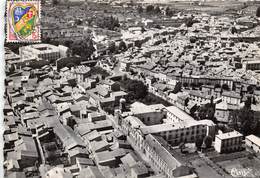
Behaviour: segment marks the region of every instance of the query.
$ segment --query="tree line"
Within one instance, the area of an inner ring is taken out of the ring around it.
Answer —
[[[137,8],[137,12],[140,14],[144,13],[149,14],[157,14],[157,15],[162,13],[163,11],[163,9],[158,6],[150,5],[149,5],[144,8],[143,6],[139,5]],[[168,16],[173,16],[174,12],[169,6],[165,8],[165,15]]]

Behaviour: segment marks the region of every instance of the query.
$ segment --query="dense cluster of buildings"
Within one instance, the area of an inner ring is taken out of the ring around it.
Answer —
[[[45,65],[47,65],[57,60],[57,59],[66,57],[69,55],[69,51],[67,47],[61,45],[57,46],[52,45],[48,44],[32,44],[34,45],[24,46],[19,48],[19,55],[14,53],[6,48],[5,53],[5,57],[7,68],[8,69],[12,70],[14,69],[18,69],[24,67],[41,67]]]
[[[81,177],[86,175],[91,177],[119,177],[126,176],[137,177],[144,175],[147,177],[152,173],[144,162],[138,159],[130,144],[127,142],[126,137],[120,130],[116,130],[113,120],[103,109],[102,100],[110,100],[109,105],[113,108],[119,104],[119,98],[127,98],[127,94],[122,91],[112,91],[113,81],[96,82],[96,76],[91,76],[89,72],[89,68],[85,66],[79,66],[69,69],[62,69],[60,74],[56,72],[51,66],[46,65],[44,69],[33,69],[29,67],[24,67],[20,69],[16,69],[13,75],[7,76],[6,81],[6,100],[4,110],[4,117],[5,127],[4,138],[5,142],[4,149],[6,177],[12,177],[13,173],[17,173],[18,177],[24,176],[29,177],[55,177],[59,176],[74,177]],[[97,105],[92,101],[97,102],[100,96],[100,103]]]
[[[159,21],[146,18],[135,20],[130,18],[120,19],[123,27],[117,31],[102,29],[89,24],[86,14],[87,8],[84,3],[81,7],[73,6],[62,10],[57,7],[44,11],[42,25],[43,37],[58,41],[81,40],[91,34],[95,45],[95,55],[99,62],[85,61],[79,56],[72,56],[68,47],[43,43],[28,45],[19,48],[19,55],[6,47],[5,52],[6,67],[4,117],[4,163],[5,177],[10,178],[16,177],[79,178],[209,178],[203,171],[210,169],[213,177],[229,177],[228,173],[214,161],[222,159],[232,153],[253,153],[257,156],[260,150],[260,139],[258,133],[243,135],[240,130],[229,127],[235,113],[249,105],[252,114],[249,119],[260,121],[260,101],[259,46],[258,19],[254,17],[225,17],[206,14],[187,14],[179,13]],[[136,80],[146,86],[148,95],[133,99],[133,93],[143,89],[136,84],[127,88],[121,85],[128,80]],[[112,42],[118,50],[115,54],[107,49]],[[156,98],[155,103],[146,103]],[[211,159],[208,155],[213,155],[217,158]],[[232,160],[238,159],[231,154]],[[187,20],[193,23],[188,25]],[[194,163],[200,161],[199,165]]]
[[[137,33],[138,28],[134,31],[129,30],[123,33],[122,39],[126,44],[128,50],[114,56],[119,62],[119,71],[128,73],[132,78],[141,80],[148,85],[149,92],[177,105],[189,113],[193,110],[195,106],[201,106],[209,102],[213,99],[216,106],[216,116],[219,121],[229,122],[226,117],[231,111],[241,108],[241,105],[249,96],[259,100],[259,72],[258,68],[259,58],[259,45],[256,39],[259,35],[258,19],[249,16],[237,18],[233,17],[224,17],[212,16],[207,14],[191,15],[195,22],[191,28],[184,25],[177,28],[171,27],[160,29],[147,28],[146,32],[141,32]],[[259,116],[259,105],[255,103],[254,109],[257,118]],[[232,29],[241,29],[243,26],[243,30],[232,33]],[[176,18],[182,18],[181,13]],[[109,61],[104,59],[103,64]],[[109,71],[113,69],[103,68]],[[132,40],[132,45],[128,45]],[[251,91],[250,88],[256,89]],[[185,96],[185,100],[181,99]]]

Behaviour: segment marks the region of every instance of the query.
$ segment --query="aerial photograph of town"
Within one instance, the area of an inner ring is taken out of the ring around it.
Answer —
[[[41,0],[40,24],[41,40],[36,43],[11,43],[5,42],[4,49],[5,68],[4,113],[3,149],[5,178],[260,178],[260,1],[250,0],[98,0]]]

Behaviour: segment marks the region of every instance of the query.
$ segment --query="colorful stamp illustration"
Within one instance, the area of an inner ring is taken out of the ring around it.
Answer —
[[[40,42],[41,40],[40,23],[40,1],[26,1],[21,0],[17,1],[7,1],[7,9],[6,16],[7,25],[6,31],[7,29],[6,40],[8,42]]]

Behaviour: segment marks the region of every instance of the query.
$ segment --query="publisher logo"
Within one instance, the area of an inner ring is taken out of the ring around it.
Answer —
[[[232,168],[231,172],[231,176],[238,178],[255,178],[260,176],[260,172],[254,171],[253,169],[249,168]]]

